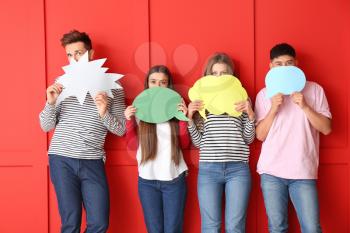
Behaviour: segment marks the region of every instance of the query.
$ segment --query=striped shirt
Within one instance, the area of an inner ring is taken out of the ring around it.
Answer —
[[[98,111],[93,99],[89,93],[88,93],[82,106],[75,97],[68,97],[57,106],[46,103],[44,108],[39,117],[41,127],[46,133],[52,129],[56,127],[49,149],[48,154],[53,154],[80,159],[98,159],[105,158],[104,144],[107,130],[117,135],[122,136],[125,132],[125,122],[124,113],[125,107],[124,92],[121,88],[112,90],[114,98],[108,97],[108,103],[107,108],[108,110],[103,118],[99,117]]]
[[[233,117],[226,114],[220,115],[214,115],[209,113],[205,122],[202,130],[198,128],[193,124],[189,124],[188,128],[194,145],[198,148],[200,148],[200,162],[225,162],[238,161],[249,162],[249,144],[252,143],[255,137],[255,130],[254,121],[250,121],[247,114],[243,113],[240,117]]]

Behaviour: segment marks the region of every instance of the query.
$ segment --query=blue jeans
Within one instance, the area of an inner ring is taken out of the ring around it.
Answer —
[[[261,186],[264,198],[265,207],[268,217],[269,229],[270,233],[284,233],[288,231],[288,201],[290,197],[296,211],[301,228],[302,233],[321,233],[319,214],[318,196],[317,193],[316,180],[302,179],[285,179],[266,174],[261,174]]]
[[[240,162],[199,162],[198,187],[198,196],[200,208],[201,220],[201,233],[221,233],[222,205],[222,201],[223,193],[225,193],[225,233],[241,233],[245,232],[246,218],[246,214],[251,186],[251,177],[248,163]]]
[[[107,180],[106,178],[104,164],[102,160],[95,160],[77,159],[54,155],[49,155],[50,176],[56,192],[61,220],[61,233],[76,233],[80,232],[82,213],[82,204],[86,211],[87,224],[86,233],[102,233],[106,232],[109,224],[109,194]]]
[[[185,173],[182,173],[180,176],[171,181],[147,180],[139,177],[138,182],[138,191],[143,210],[144,217],[148,233],[183,233],[183,220],[186,197],[186,188]]]

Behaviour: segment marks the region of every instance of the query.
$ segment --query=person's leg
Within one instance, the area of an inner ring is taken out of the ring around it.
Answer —
[[[225,177],[226,181],[225,188],[225,195],[226,199],[225,210],[225,233],[245,233],[246,221],[246,215],[251,187],[251,177],[248,163],[240,162],[229,162],[225,170]]]
[[[50,155],[49,159],[50,177],[55,189],[58,203],[59,211],[61,219],[61,233],[79,233],[80,231],[82,211],[82,207],[81,186],[79,177],[77,176],[78,168],[78,160],[62,156],[54,155]]]
[[[160,190],[160,182],[155,180],[147,180],[140,177],[138,179],[138,190],[139,196],[143,210],[144,217],[148,233],[164,233],[163,212],[163,207],[162,194]]]
[[[81,180],[81,188],[82,192],[83,202],[86,212],[87,225],[86,229],[86,233],[104,233],[107,231],[109,223],[109,193],[107,179],[106,177],[104,164],[102,159],[98,160],[80,160],[79,176]]]
[[[316,180],[295,180],[290,183],[289,191],[291,199],[296,211],[301,228],[302,233],[318,233],[322,232],[321,230],[319,212],[319,208],[317,191]]]
[[[222,216],[221,212],[222,208],[222,200],[224,185],[223,172],[222,163],[206,162],[200,162],[199,168],[198,181],[198,197],[200,209],[201,219],[201,233],[221,233],[221,222]]]
[[[263,194],[266,211],[268,217],[268,221],[269,229],[270,233],[286,233],[288,229],[288,202],[289,198],[288,191],[288,184],[286,180],[273,176],[265,174],[261,174],[261,187]]]
[[[172,181],[166,182],[161,182],[161,187],[163,202],[164,224],[164,233],[183,233],[183,223],[184,211],[186,200],[186,187],[185,172],[178,177]]]

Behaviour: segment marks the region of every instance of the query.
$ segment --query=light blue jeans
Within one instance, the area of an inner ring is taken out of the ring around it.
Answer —
[[[318,197],[317,193],[316,180],[308,179],[285,179],[266,174],[261,174],[261,186],[264,198],[265,207],[268,217],[269,229],[270,233],[284,233],[288,231],[288,201],[290,197],[296,211],[301,228],[302,233],[320,233],[321,232],[319,213]]]
[[[222,205],[222,201],[223,193],[225,193],[225,233],[245,233],[246,214],[251,186],[251,177],[248,163],[242,162],[199,162],[198,187],[198,196],[200,208],[201,220],[201,233],[221,233]]]

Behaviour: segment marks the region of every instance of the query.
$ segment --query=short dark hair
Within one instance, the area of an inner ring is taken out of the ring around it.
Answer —
[[[92,49],[92,43],[90,38],[87,33],[83,32],[80,32],[76,30],[71,30],[71,31],[63,35],[63,36],[60,41],[61,41],[61,45],[64,47],[69,44],[79,42],[83,42],[84,44],[85,49],[89,51],[90,50]]]
[[[272,60],[280,56],[287,55],[288,55],[294,58],[296,57],[296,53],[294,48],[290,45],[286,43],[282,43],[275,45],[270,51],[270,60]]]

